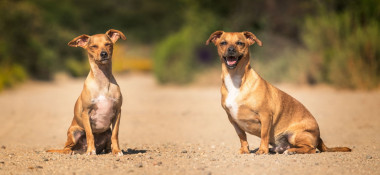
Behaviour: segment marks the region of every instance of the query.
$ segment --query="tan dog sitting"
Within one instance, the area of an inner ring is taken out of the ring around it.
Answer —
[[[67,140],[63,150],[49,150],[46,152],[57,152],[62,153],[85,152],[88,154],[98,154],[104,151],[111,152],[116,155],[123,155],[119,147],[119,142],[118,137],[121,109],[122,101],[122,97],[119,86],[116,81],[112,73],[112,61],[113,45],[119,38],[126,39],[123,33],[117,30],[112,29],[103,34],[97,34],[92,36],[82,35],[77,37],[68,43],[69,46],[75,47],[79,46],[87,50],[90,67],[90,71],[85,81],[82,92],[76,102],[74,109],[74,117],[67,133]]]
[[[251,68],[250,59],[249,46],[255,43],[262,47],[262,43],[252,32],[240,32],[232,33],[220,31],[215,31],[206,42],[207,46],[211,41],[217,46],[219,55],[222,62],[222,85],[221,89],[222,97],[222,105],[226,112],[231,123],[234,127],[240,139],[241,144],[240,153],[250,153],[246,136],[246,132],[261,138],[260,146],[256,154],[267,154],[269,151],[269,143],[273,146],[272,151],[279,153],[285,152],[289,154],[298,153],[315,153],[317,148],[323,152],[347,152],[352,151],[346,147],[327,148],[320,137],[320,133],[318,125],[315,119],[307,109],[299,102],[284,92],[271,85],[263,79]]]

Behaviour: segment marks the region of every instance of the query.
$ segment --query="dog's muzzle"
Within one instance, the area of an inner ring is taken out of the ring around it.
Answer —
[[[240,61],[243,56],[244,55],[236,56],[228,55],[230,56],[223,56],[224,61],[227,67],[228,68],[230,69],[234,69],[237,65],[239,61]]]

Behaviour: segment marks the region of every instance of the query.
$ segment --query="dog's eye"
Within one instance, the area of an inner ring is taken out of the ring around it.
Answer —
[[[94,49],[95,49],[99,47],[96,45],[91,45],[93,46],[89,46]]]
[[[111,44],[110,43],[106,43],[105,46],[110,46]]]
[[[239,41],[235,44],[242,46],[244,46],[244,43]]]
[[[224,41],[219,44],[221,45],[226,45],[227,43],[228,42]]]

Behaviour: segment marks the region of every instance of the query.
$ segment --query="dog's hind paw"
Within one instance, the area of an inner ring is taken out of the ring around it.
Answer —
[[[283,152],[283,154],[288,155],[292,155],[296,154],[296,152],[292,152],[287,150]]]

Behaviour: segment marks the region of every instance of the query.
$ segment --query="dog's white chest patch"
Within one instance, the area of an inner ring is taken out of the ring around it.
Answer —
[[[236,101],[236,99],[240,92],[241,78],[242,77],[236,76],[230,77],[232,76],[228,75],[224,78],[225,87],[227,88],[228,92],[227,99],[226,97],[225,104],[228,109],[229,109],[230,113],[230,114],[234,119],[238,119],[237,118],[239,107]]]
[[[98,97],[93,99],[92,102],[95,106],[91,114],[90,115],[91,120],[90,120],[93,131],[94,132],[103,132],[109,128],[111,123],[111,121],[115,114],[115,112],[113,108],[114,103],[114,99],[108,98],[103,95],[99,95]]]

